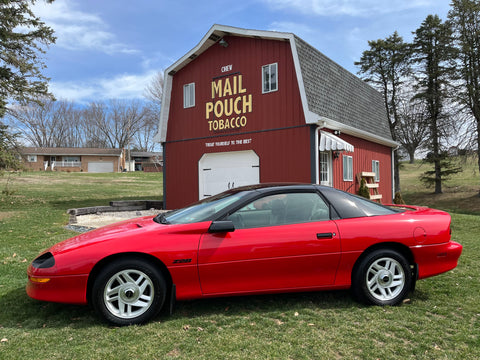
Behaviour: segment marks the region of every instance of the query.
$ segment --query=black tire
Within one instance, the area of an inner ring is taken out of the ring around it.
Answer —
[[[356,299],[367,304],[384,306],[389,305],[393,306],[401,304],[409,292],[412,286],[412,273],[410,265],[403,255],[394,250],[388,249],[378,249],[364,256],[354,268],[354,272],[352,275],[352,292]]]
[[[107,321],[115,325],[121,326],[139,324],[147,322],[157,315],[164,303],[167,290],[165,279],[160,270],[150,263],[140,258],[125,258],[113,262],[105,266],[100,272],[94,281],[92,292],[92,303],[93,307],[98,314]]]

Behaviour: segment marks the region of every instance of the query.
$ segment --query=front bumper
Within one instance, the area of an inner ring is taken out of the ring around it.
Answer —
[[[28,296],[37,300],[62,303],[79,304],[87,304],[87,290],[88,274],[82,275],[57,276],[39,275],[33,275],[29,274],[26,289]]]

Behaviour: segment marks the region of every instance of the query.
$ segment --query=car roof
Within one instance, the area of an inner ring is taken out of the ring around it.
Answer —
[[[277,191],[288,190],[311,190],[315,188],[322,188],[322,186],[317,185],[313,184],[299,183],[260,183],[262,184],[249,185],[236,188],[233,189],[235,192],[248,191],[269,192],[279,190]]]

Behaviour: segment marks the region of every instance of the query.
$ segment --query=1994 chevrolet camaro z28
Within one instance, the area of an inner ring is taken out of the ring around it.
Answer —
[[[379,305],[398,305],[413,288],[417,280],[455,269],[463,247],[451,239],[450,214],[429,208],[384,206],[332,188],[315,185],[291,185],[265,184],[232,189],[184,208],[159,215],[125,221],[82,234],[52,246],[35,259],[28,268],[27,294],[37,300],[77,304],[92,304],[99,316],[116,325],[141,324],[151,319],[164,307],[172,307],[175,300],[223,296],[351,288],[355,298],[364,303]]]

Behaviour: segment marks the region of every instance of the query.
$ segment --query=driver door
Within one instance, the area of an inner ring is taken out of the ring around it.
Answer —
[[[329,219],[328,207],[317,193],[291,193],[270,195],[256,200],[226,218],[234,223],[236,231],[220,233],[207,233],[202,236],[199,247],[198,264],[201,287],[205,295],[278,291],[282,290],[318,288],[333,284],[340,257],[340,239],[336,224]]]

